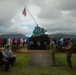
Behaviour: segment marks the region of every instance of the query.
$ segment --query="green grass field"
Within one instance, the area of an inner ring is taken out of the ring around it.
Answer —
[[[66,57],[64,53],[57,53],[56,55],[56,59],[64,65],[64,67],[32,67],[28,66],[29,58],[30,60],[31,53],[16,53],[17,57],[17,59],[14,65],[14,67],[13,65],[10,69],[10,72],[2,72],[0,69],[0,75],[76,75],[76,54],[73,54],[72,58],[73,64],[73,69],[71,70],[68,68],[66,60]]]
[[[56,55],[56,59],[60,62],[67,67],[68,67],[66,58],[66,54],[64,53],[57,53]],[[76,54],[72,54],[72,59],[71,57],[73,68],[76,68]]]

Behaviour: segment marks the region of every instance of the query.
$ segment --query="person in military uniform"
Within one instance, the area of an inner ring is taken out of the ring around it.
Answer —
[[[68,38],[66,44],[67,45],[63,48],[66,50],[66,55],[67,61],[69,68],[73,69],[72,68],[72,63],[71,59],[72,53],[72,47],[73,45],[70,39],[71,38]]]
[[[56,49],[56,45],[53,38],[51,38],[50,43],[50,47],[52,59],[53,64],[51,65],[54,66],[56,65],[55,55]]]

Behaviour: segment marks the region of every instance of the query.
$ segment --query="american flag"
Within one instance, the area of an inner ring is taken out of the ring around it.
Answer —
[[[25,17],[26,15],[26,10],[25,7],[22,13]]]

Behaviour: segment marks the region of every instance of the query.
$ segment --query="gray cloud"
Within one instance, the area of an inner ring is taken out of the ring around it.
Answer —
[[[40,25],[49,31],[47,32],[49,33],[53,32],[55,33],[59,32],[57,33],[76,33],[76,29],[75,31],[76,25],[76,21],[75,23],[76,19],[76,16],[75,18],[76,14],[75,11],[76,13],[76,1],[74,0],[49,0],[51,1],[47,0],[47,2],[45,3],[46,0],[44,0],[44,3],[43,1],[43,0],[42,0],[41,4],[40,1],[37,1],[37,6],[39,6],[41,10],[39,14],[38,15],[38,16],[40,20]]]
[[[29,17],[26,16],[26,20],[19,16],[21,15],[19,14],[25,5],[27,6],[30,11],[33,9],[30,9],[34,7],[33,6],[39,9],[36,9],[30,13],[34,13],[33,14],[36,19],[37,23],[38,21],[39,26],[45,28],[47,31],[47,33],[72,33],[70,34],[75,33],[76,35],[76,28],[75,30],[76,26],[76,1],[74,0],[0,0],[0,33],[6,33],[4,32],[10,33],[14,33],[14,32],[26,34],[31,34],[32,32],[32,30],[27,26],[21,27],[20,24],[24,24],[21,22],[25,22],[23,23],[26,24],[25,21],[29,23]],[[34,12],[35,13],[38,12],[38,13],[35,17]]]
[[[18,25],[17,25],[10,21],[16,16],[17,16],[18,12],[22,9],[25,4],[25,1],[23,0],[0,0],[0,33],[16,33],[14,32],[19,33],[19,32],[24,33],[22,32],[21,32],[20,28],[18,31]],[[17,28],[16,30],[14,29]],[[24,30],[23,28],[22,30]],[[12,29],[11,30],[11,28],[12,28]],[[25,29],[26,29],[26,28],[25,27]]]
[[[76,10],[76,0],[58,0],[59,2],[58,3],[58,7],[62,10],[68,10],[69,11]]]
[[[30,22],[32,21],[30,17],[28,16],[24,17],[22,14],[23,8],[24,10],[25,4],[28,8],[30,4],[31,6],[32,4],[31,3],[34,1],[31,2],[28,0],[29,1],[25,0],[0,0],[0,33],[21,33],[27,35],[32,34],[32,29],[28,27],[29,23],[30,25],[34,23]],[[20,25],[23,24],[24,26],[24,27]]]
[[[17,15],[17,13],[22,6],[20,6],[24,4],[24,1],[20,0],[0,0],[0,25],[4,25],[7,24],[13,17]],[[4,24],[4,23],[5,23],[6,24]]]

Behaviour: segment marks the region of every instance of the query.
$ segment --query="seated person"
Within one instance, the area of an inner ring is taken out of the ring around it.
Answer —
[[[15,62],[16,58],[16,56],[12,54],[14,53],[9,49],[9,46],[6,46],[6,48],[3,52],[4,58],[5,56],[8,61],[9,59],[9,62],[12,66],[14,62]]]
[[[15,53],[13,53],[11,47],[10,45],[8,50],[10,54],[14,57],[15,57],[17,56],[13,54]]]
[[[2,54],[2,50],[0,48],[0,67],[1,65],[5,65],[5,66],[4,70],[7,71],[8,71],[9,67],[9,61],[7,60],[6,59]]]

